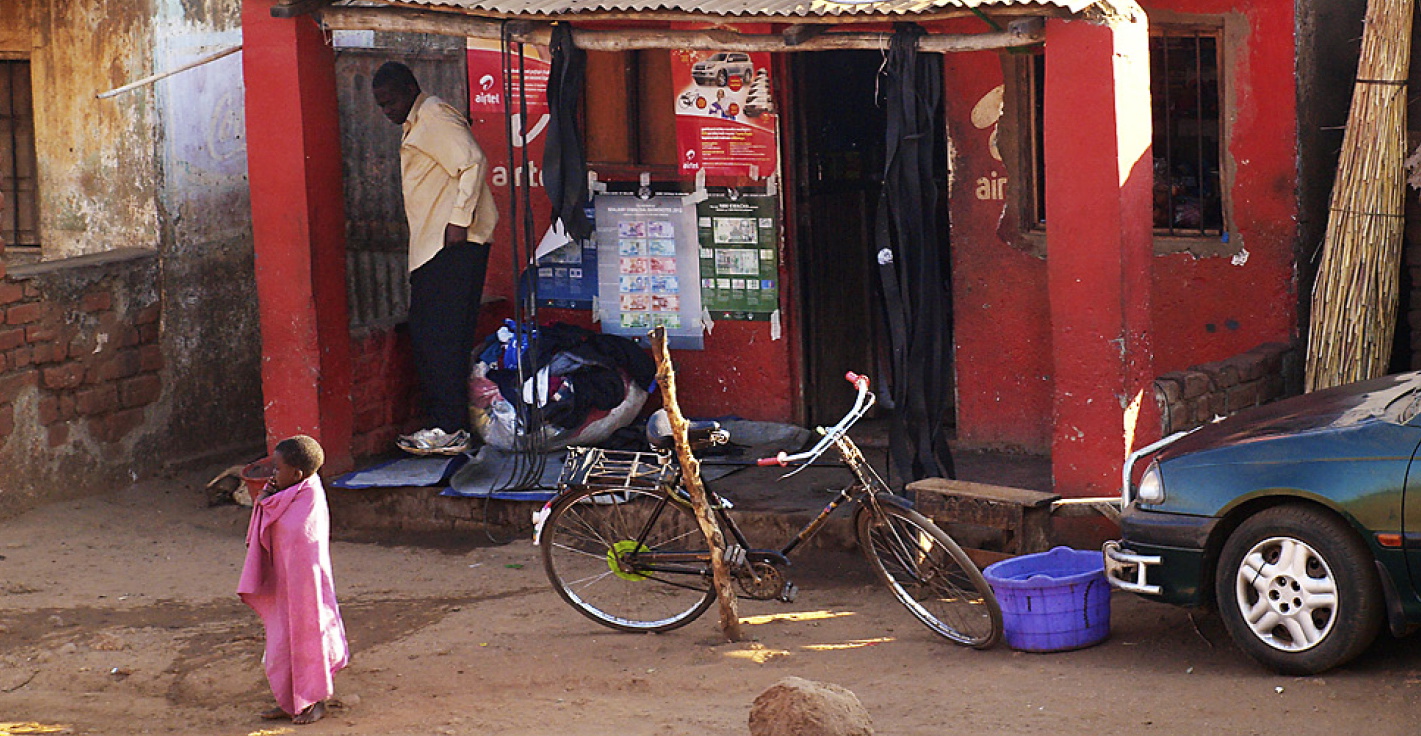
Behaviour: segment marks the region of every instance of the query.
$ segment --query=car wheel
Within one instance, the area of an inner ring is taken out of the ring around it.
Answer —
[[[717,86],[726,86],[728,83],[728,73],[723,69],[718,71],[715,79]]]
[[[1247,519],[1225,542],[1214,584],[1219,611],[1232,638],[1250,657],[1283,674],[1306,675],[1318,673],[1352,660],[1374,641],[1382,622],[1383,604],[1379,582],[1371,553],[1353,529],[1333,514],[1308,506],[1289,505],[1270,508]]]

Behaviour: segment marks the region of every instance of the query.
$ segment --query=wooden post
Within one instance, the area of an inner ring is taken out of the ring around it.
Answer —
[[[666,341],[665,327],[657,327],[651,334],[652,350],[658,366],[657,378],[672,431],[677,454],[682,470],[683,482],[689,493],[695,515],[710,548],[714,586],[720,606],[720,624],[727,641],[737,642],[742,639],[733,583],[724,559],[724,537],[709,507],[706,493],[699,474],[699,462],[692,454],[688,438],[688,423],[680,411],[676,396],[674,372]]]

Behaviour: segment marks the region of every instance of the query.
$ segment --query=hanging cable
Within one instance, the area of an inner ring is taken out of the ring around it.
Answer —
[[[524,44],[513,41],[507,23],[503,25],[500,51],[503,76],[503,100],[508,161],[513,179],[509,188],[510,249],[515,287],[513,314],[513,354],[517,357],[515,369],[518,387],[533,386],[531,401],[512,400],[515,410],[514,455],[508,477],[494,484],[494,490],[529,490],[539,486],[545,465],[543,452],[544,426],[541,404],[545,397],[537,379],[539,350],[536,326],[536,286],[532,271],[527,270],[532,260],[533,226],[527,132],[529,111],[527,97]],[[517,85],[513,80],[515,68],[513,54],[517,54]]]

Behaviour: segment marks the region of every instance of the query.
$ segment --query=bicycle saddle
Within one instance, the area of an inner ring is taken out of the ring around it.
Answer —
[[[693,450],[700,449],[713,445],[725,443],[729,438],[728,432],[722,429],[718,422],[708,420],[688,421],[688,439]],[[674,448],[674,439],[669,418],[665,409],[659,409],[648,418],[646,433],[649,444],[656,450],[670,450]]]

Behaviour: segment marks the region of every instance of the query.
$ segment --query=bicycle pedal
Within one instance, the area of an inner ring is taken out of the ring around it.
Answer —
[[[785,603],[791,603],[795,601],[798,593],[798,587],[792,582],[786,581],[778,596],[778,600]]]
[[[746,564],[747,556],[745,548],[735,545],[728,545],[724,550],[723,555],[723,559],[727,566],[733,568],[738,568],[742,567]]]

